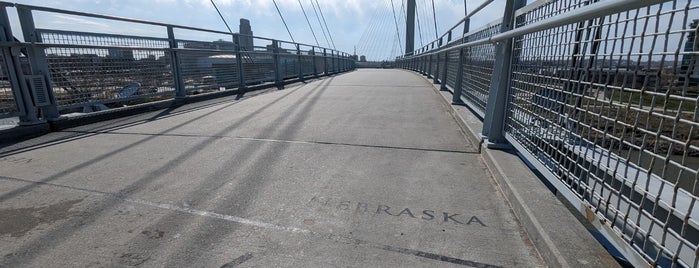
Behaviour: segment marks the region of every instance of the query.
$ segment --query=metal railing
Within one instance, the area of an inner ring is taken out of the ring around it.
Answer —
[[[73,112],[89,112],[156,100],[183,98],[193,94],[234,89],[243,90],[253,85],[268,84],[283,87],[285,80],[310,78],[354,70],[354,61],[350,54],[315,46],[213,30],[28,5],[0,2],[0,24],[4,31],[0,36],[0,118],[20,117],[20,124],[35,124]],[[64,30],[58,25],[44,23],[35,16],[56,17],[98,25],[116,25],[102,30]],[[21,27],[24,42],[14,36],[8,13],[12,9],[16,9]],[[124,32],[114,33],[113,29],[129,29]]]
[[[491,148],[512,146],[539,170],[550,183],[588,219],[593,226],[624,254],[626,260],[637,266],[692,267],[699,266],[699,149],[699,40],[699,6],[696,1],[570,0],[540,0],[525,6],[523,1],[509,1],[502,19],[445,43],[441,38],[409,55],[398,58],[398,66],[423,73],[454,94],[454,103],[464,103],[484,119],[483,135]]]

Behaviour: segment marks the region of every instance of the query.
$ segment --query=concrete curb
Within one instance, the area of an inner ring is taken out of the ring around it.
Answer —
[[[482,122],[466,106],[451,105],[452,95],[449,91],[440,91],[438,86],[433,85],[433,89],[440,97],[447,108],[469,139],[481,141],[479,151],[500,190],[503,194],[523,228],[543,259],[551,267],[620,267],[618,263],[607,251],[588,231],[584,226],[572,213],[579,213],[576,211],[572,212],[545,186],[517,155],[504,151],[485,148],[481,138]],[[429,85],[433,83],[428,80]]]

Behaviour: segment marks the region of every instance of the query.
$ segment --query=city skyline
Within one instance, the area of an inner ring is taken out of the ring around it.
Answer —
[[[382,1],[358,0],[341,2],[325,0],[311,1],[301,1],[313,28],[316,38],[311,33],[298,1],[288,0],[276,0],[277,4],[285,19],[296,42],[332,48],[333,42],[337,50],[353,54],[356,47],[358,55],[367,55],[370,60],[382,60],[398,52],[390,45],[397,46],[395,39],[395,21],[391,20],[371,20],[390,12],[390,0]],[[121,0],[96,1],[78,0],[57,1],[23,0],[16,3],[49,7],[97,14],[132,18],[150,21],[224,31],[228,31],[209,0],[159,0],[149,1]],[[290,37],[277,13],[272,0],[262,1],[238,0],[215,0],[217,6],[233,31],[237,32],[239,19],[249,19],[255,36],[291,41]],[[106,33],[162,37],[163,29],[150,29],[146,27],[134,27],[130,25],[120,25],[109,22],[65,15],[59,15],[34,12],[38,27],[64,28],[79,31],[98,31]],[[463,17],[463,0],[434,0],[437,13],[437,30],[440,35]],[[417,4],[424,6],[417,11],[422,21],[423,39],[419,40],[420,34],[416,32],[416,48],[434,39],[434,23],[431,16],[431,0],[417,0]],[[504,0],[497,0],[472,19],[472,29],[488,23],[500,15]],[[330,39],[324,36],[311,3],[318,3],[330,30]],[[363,44],[358,44],[370,26],[384,28],[391,36],[374,36],[372,40],[362,40]],[[16,10],[8,9],[12,25],[19,25]],[[404,43],[404,25],[399,25],[401,43]],[[400,11],[401,1],[393,1],[396,12]],[[14,35],[21,39],[21,30],[14,26]],[[469,2],[469,7],[474,8],[482,2]],[[212,36],[213,40],[223,39],[221,36]],[[382,22],[382,25],[369,25]]]

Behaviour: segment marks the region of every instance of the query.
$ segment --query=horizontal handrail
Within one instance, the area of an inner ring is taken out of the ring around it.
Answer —
[[[552,17],[505,32],[497,34],[491,37],[450,47],[437,49],[439,51],[432,51],[418,55],[407,57],[408,58],[439,53],[447,52],[464,48],[491,43],[495,43],[519,36],[578,22],[606,16],[628,10],[641,8],[669,1],[670,0],[646,0],[642,1],[634,0],[612,0],[606,1],[598,2],[573,10],[561,15]]]
[[[112,20],[149,25],[165,27],[170,27],[184,30],[188,30],[205,32],[226,35],[231,35],[231,33],[223,31],[187,26],[157,22],[109,15],[103,15],[77,11],[66,10],[62,9],[38,6],[6,2],[0,2],[0,7],[11,7],[22,8],[34,11],[57,13],[102,19]],[[270,38],[240,34],[241,33],[235,33],[233,35],[271,41],[278,41],[288,43],[288,41],[278,40]],[[296,44],[311,47],[317,47],[309,44],[290,42],[292,44]],[[332,51],[336,51],[342,53],[341,51],[330,49]]]
[[[437,39],[440,39],[448,35],[449,33],[450,32],[458,27],[464,22],[473,16],[488,5],[494,1],[495,0],[487,0],[479,6],[464,17],[460,20],[453,26],[450,28],[441,36]],[[437,40],[433,41],[434,42]]]

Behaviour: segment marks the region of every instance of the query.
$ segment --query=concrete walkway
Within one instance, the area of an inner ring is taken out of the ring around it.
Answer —
[[[63,266],[291,267],[537,267],[545,265],[498,190],[476,147],[460,128],[430,84],[416,74],[399,70],[361,70],[243,99],[219,99],[205,105],[189,106],[71,129],[3,149],[0,160],[0,266],[56,267]]]

